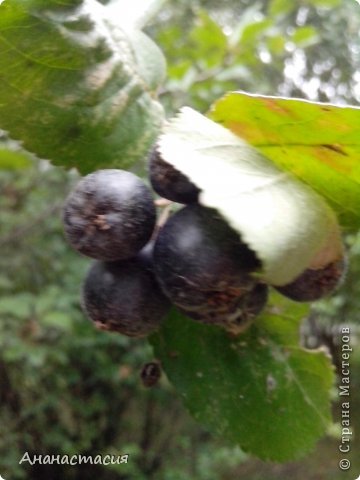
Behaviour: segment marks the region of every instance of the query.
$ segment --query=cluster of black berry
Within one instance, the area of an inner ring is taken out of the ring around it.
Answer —
[[[90,269],[84,282],[82,294],[82,308],[99,328],[133,336],[146,336],[159,326],[171,303],[190,318],[205,323],[223,326],[230,332],[239,333],[261,312],[267,302],[268,286],[260,280],[261,263],[254,253],[215,210],[199,205],[198,199],[200,191],[188,178],[162,159],[156,147],[150,158],[150,179],[153,189],[160,195],[169,200],[186,205],[171,216],[164,225],[156,225],[156,211],[150,190],[138,177],[127,171],[110,169],[97,171],[83,178],[67,199],[63,217],[67,239],[77,251],[97,260]],[[285,295],[297,301],[312,301],[330,292],[337,284],[345,266],[339,262],[313,273],[308,269],[291,284],[277,288]]]

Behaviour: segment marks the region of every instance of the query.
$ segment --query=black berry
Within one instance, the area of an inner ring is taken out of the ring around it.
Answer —
[[[154,264],[155,272],[163,289],[173,303],[185,310],[195,311],[200,310],[207,312],[214,311],[218,314],[229,302],[232,306],[237,299],[255,287],[256,281],[252,274],[260,267],[260,263],[253,252],[241,240],[239,236],[223,219],[215,210],[195,205],[191,205],[184,208],[173,215],[160,231],[155,243],[154,252]]]
[[[107,261],[119,260],[133,257],[147,243],[154,229],[156,217],[155,209],[150,191],[142,181],[132,173],[122,170],[108,169],[95,172],[84,177],[67,199],[64,209],[63,219],[66,237],[73,248],[83,254],[96,259]]]
[[[125,335],[136,337],[146,336],[158,328],[164,316],[169,309],[170,303],[161,290],[151,269],[141,256],[130,259],[114,262],[95,262],[90,269],[84,282],[82,294],[82,305],[85,312],[99,329],[118,332]]]
[[[310,302],[318,300],[330,294],[336,289],[343,279],[346,269],[346,262],[344,258],[342,258],[333,262],[322,268],[316,269],[307,269],[298,277],[290,283],[284,286],[280,286],[274,287],[283,295],[295,301],[302,302]]]
[[[200,191],[187,177],[170,164],[164,161],[159,151],[156,146],[150,155],[149,168],[150,180],[153,188],[160,196],[178,203],[189,204],[197,202]]]

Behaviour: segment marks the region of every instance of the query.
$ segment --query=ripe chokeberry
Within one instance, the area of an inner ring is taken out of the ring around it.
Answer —
[[[157,147],[154,147],[149,159],[149,174],[151,183],[153,188],[160,196],[172,201],[185,204],[197,203],[200,191],[190,180],[189,178],[163,159]]]
[[[344,276],[346,269],[346,261],[343,256],[342,258],[330,263],[324,267],[315,269],[310,268],[306,269],[303,273],[290,283],[284,286],[279,286],[275,287],[281,294],[295,301],[302,302],[310,302],[318,300],[332,293],[340,284]]]
[[[66,237],[72,247],[81,253],[92,258],[105,261],[121,260],[135,256],[138,252],[148,241],[152,234],[155,224],[156,214],[151,193],[145,184],[135,175],[127,171],[111,169],[97,171],[84,177],[68,197],[64,207],[63,220]]]
[[[224,323],[224,318],[232,314],[240,317],[242,299],[255,288],[257,281],[255,274],[261,265],[253,251],[243,242],[238,235],[215,210],[196,205],[189,205],[174,214],[161,229],[155,243],[154,252],[154,269],[161,286],[166,294],[172,302],[191,317],[209,323]]]
[[[87,315],[100,330],[115,331],[128,336],[139,337],[148,335],[157,329],[161,323],[170,306],[170,303],[160,288],[149,264],[143,256],[139,255],[131,259],[113,262],[107,262],[95,261],[85,279],[82,291],[82,307]]]

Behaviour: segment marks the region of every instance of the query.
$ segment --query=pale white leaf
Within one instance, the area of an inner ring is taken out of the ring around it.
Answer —
[[[241,237],[255,252],[263,264],[263,279],[274,285],[283,285],[289,283],[311,265],[322,250],[326,247],[326,259],[337,255],[341,244],[336,216],[321,196],[289,174],[282,171],[253,147],[227,129],[188,107],[184,107],[177,116],[168,122],[159,141],[159,148],[164,160],[186,175],[195,185],[201,189],[200,202],[204,206],[216,208]]]

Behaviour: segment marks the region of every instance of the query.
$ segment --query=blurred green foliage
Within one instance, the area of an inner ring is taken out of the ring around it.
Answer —
[[[11,160],[11,169],[8,154],[8,143],[3,154],[0,147],[0,362],[0,473],[4,478],[25,479],[120,479],[209,480],[243,478],[248,480],[271,479],[347,480],[355,478],[360,470],[355,445],[352,453],[353,466],[349,474],[338,471],[338,439],[332,436],[322,441],[315,452],[304,461],[280,466],[250,459],[237,448],[230,447],[203,431],[186,413],[164,377],[155,389],[146,390],[139,381],[140,367],[153,356],[146,343],[95,330],[82,313],[79,304],[80,284],[89,262],[71,251],[64,241],[60,219],[63,200],[77,178],[77,174],[49,166],[47,162],[30,159],[19,163]],[[355,1],[319,0],[292,2],[285,0],[238,1],[194,0],[169,0],[147,29],[162,48],[168,61],[168,77],[159,97],[170,115],[185,103],[205,112],[213,100],[228,90],[241,89],[256,93],[291,95],[314,99],[354,103],[360,100],[360,92],[358,88],[360,7]],[[334,355],[334,364],[339,365],[339,324],[352,324],[354,346],[357,342],[360,280],[360,237],[355,235],[348,238],[350,265],[347,279],[337,295],[316,305],[310,318],[303,326],[304,343],[313,348],[325,343]],[[129,464],[116,467],[18,464],[26,450],[30,455],[51,454],[129,454]],[[360,431],[359,405],[360,356],[357,349],[352,358],[352,425]],[[339,420],[335,391],[334,398],[335,421]]]
[[[359,5],[354,1],[344,2],[336,0],[290,2],[286,0],[265,0],[254,2],[247,0],[236,2],[229,0],[220,3],[207,0],[183,1],[169,0],[165,9],[150,30],[163,49],[168,62],[168,80],[162,92],[162,100],[170,113],[187,103],[200,111],[206,111],[212,102],[228,90],[242,90],[254,93],[307,98],[313,100],[352,103],[360,99],[357,70],[360,63],[359,37],[360,23]]]

